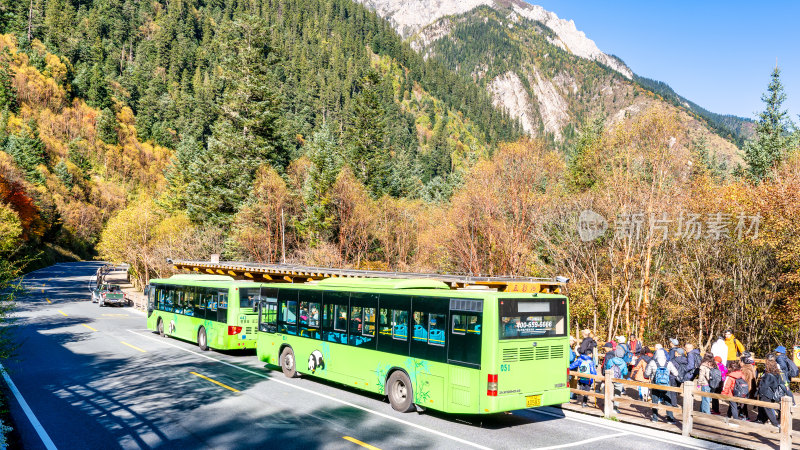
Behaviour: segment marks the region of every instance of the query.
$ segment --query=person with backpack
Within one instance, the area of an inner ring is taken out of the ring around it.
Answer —
[[[714,360],[720,373],[720,382],[717,388],[712,388],[712,393],[721,393],[722,387],[726,379],[727,375],[727,370],[726,365],[722,363],[722,358],[718,356],[714,356]],[[719,399],[712,399],[712,415],[720,415],[719,406]]]
[[[743,344],[733,335],[731,330],[726,330],[724,334],[725,338],[725,343],[728,351],[727,356],[727,360],[729,361],[733,360],[738,361],[740,356],[745,350]]]
[[[774,350],[775,354],[775,360],[781,372],[781,378],[783,383],[790,393],[790,385],[791,379],[798,376],[798,367],[793,361],[786,356],[786,348],[783,346],[779,346]],[[791,395],[793,406],[795,405],[794,395]]]
[[[765,362],[765,371],[758,384],[757,395],[759,400],[767,402],[780,403],[780,400],[785,393],[778,365],[774,359],[767,358]],[[759,407],[756,422],[763,423],[768,419],[773,426],[778,427],[778,431],[780,431],[779,423],[776,417],[776,409]]]
[[[662,349],[657,349],[653,358],[648,365],[645,371],[645,377],[651,380],[651,383],[665,386],[669,386],[674,378],[680,375],[679,371],[671,361],[667,361],[667,352]],[[658,421],[658,410],[656,406],[661,403],[670,406],[676,406],[672,401],[667,391],[653,389],[651,393],[651,397],[653,405],[651,419],[654,423]],[[675,419],[672,411],[667,411],[666,414],[665,422],[674,423]]]
[[[595,364],[593,358],[593,349],[588,349],[573,362],[569,367],[570,370],[576,370],[580,373],[584,373],[592,375],[597,375]],[[590,391],[594,380],[591,378],[586,378],[578,377],[578,381],[579,389],[585,391]],[[589,396],[588,394],[583,394],[582,407],[586,407]]]
[[[624,335],[616,337],[618,343],[617,348],[622,348],[624,352],[624,356],[622,357],[625,362],[630,367],[631,362],[633,357],[633,355],[628,344],[626,343],[626,339]]]
[[[588,351],[593,352],[596,347],[597,347],[597,343],[594,338],[590,329],[583,329],[582,332],[583,339],[579,345],[577,353],[580,355],[584,355]]]
[[[693,344],[689,343],[685,344],[685,349],[689,363],[689,368],[691,372],[685,381],[693,380],[697,378],[702,359],[699,349],[695,348]]]
[[[674,357],[669,361],[675,366],[679,373],[678,375],[671,378],[671,385],[677,387],[681,386],[683,382],[687,380],[690,372],[688,359],[683,348],[679,347],[675,349]],[[677,406],[677,392],[667,392],[673,406]]]
[[[605,368],[606,371],[611,371],[612,378],[617,379],[624,379],[628,374],[628,366],[624,358],[625,351],[622,345],[618,345],[614,353],[614,357],[610,358]],[[613,384],[615,397],[623,394],[623,383],[615,382]],[[614,411],[619,413],[619,402],[614,402]]]
[[[714,389],[718,388],[721,383],[721,374],[712,354],[707,352],[703,357],[700,365],[697,380],[697,388],[703,392],[710,393],[712,390],[712,384]],[[711,398],[707,397],[702,397],[700,410],[702,413],[709,414],[711,413]]]
[[[756,390],[756,380],[757,376],[755,363],[750,352],[745,351],[740,358],[741,362],[741,368],[744,380],[747,382],[748,388],[748,394],[747,398],[754,398]],[[741,407],[740,419],[746,421],[750,421],[748,404],[743,404]]]
[[[679,347],[679,343],[678,339],[674,338],[670,338],[669,341],[671,345],[671,347],[668,352],[667,355],[668,361],[672,360],[675,356],[676,351]]]
[[[652,353],[649,348],[645,348],[635,355],[637,361],[630,372],[630,379],[636,381],[644,383],[649,382],[649,379],[645,375],[645,371],[647,366],[652,359]],[[649,401],[649,388],[638,386],[639,400]]]
[[[723,386],[722,393],[724,395],[740,398],[746,398],[749,394],[749,386],[745,380],[741,368],[741,362],[738,360],[730,360],[727,365],[728,373]],[[737,402],[729,400],[728,418],[739,419],[739,411]]]

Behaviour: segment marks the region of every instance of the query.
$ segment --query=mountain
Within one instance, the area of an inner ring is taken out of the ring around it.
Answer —
[[[650,97],[649,102],[663,100],[690,115],[696,127],[709,128],[722,137],[739,144],[748,136],[748,120],[731,116],[723,116],[712,113],[677,95],[667,85],[637,76],[619,58],[605,53],[570,21],[562,19],[541,7],[518,0],[402,0],[359,0],[386,19],[410,42],[412,47],[429,59],[440,60],[448,67],[472,78],[491,93],[496,106],[503,108],[520,121],[528,134],[550,136],[557,142],[568,142],[588,117],[599,114],[612,118],[642,109],[645,97]],[[735,148],[722,144],[721,152],[728,155],[731,162],[737,159]]]
[[[591,39],[587,38],[585,34],[577,29],[573,21],[565,20],[537,5],[532,5],[521,0],[357,0],[369,7],[388,20],[403,37],[409,38],[443,17],[460,15],[481,6],[487,6],[497,9],[505,10],[522,18],[541,23],[554,32],[548,38],[550,42],[560,48],[575,55],[601,63],[619,72],[629,79],[633,78],[633,73],[620,59],[602,52]],[[419,44],[416,49],[420,49]]]

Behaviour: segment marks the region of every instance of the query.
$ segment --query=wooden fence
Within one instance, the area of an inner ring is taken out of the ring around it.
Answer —
[[[780,450],[788,450],[792,448],[792,398],[787,396],[782,398],[780,403],[776,403],[703,392],[697,388],[694,381],[685,382],[681,387],[659,385],[631,380],[613,378],[611,372],[607,371],[606,375],[593,375],[570,370],[570,375],[575,378],[590,378],[603,384],[603,392],[588,391],[572,388],[572,393],[603,399],[603,412],[605,418],[618,418],[614,408],[614,402],[647,407],[672,412],[681,418],[681,430],[683,436],[690,436],[692,432],[693,420],[695,416],[708,416],[702,412],[694,410],[694,402],[699,398],[706,397],[730,403],[732,401],[738,404],[780,410]],[[618,383],[624,386],[645,387],[654,390],[678,393],[682,395],[682,402],[677,402],[682,406],[669,406],[633,399],[624,395],[620,396],[614,394],[614,383]],[[752,426],[763,427],[763,431],[769,432],[770,425],[757,425]]]

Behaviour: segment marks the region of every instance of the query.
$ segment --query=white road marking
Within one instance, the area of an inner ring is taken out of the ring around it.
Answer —
[[[526,411],[581,423],[616,431],[620,431],[622,426],[635,427],[640,434],[642,432],[638,430],[649,430],[645,427],[641,427],[637,425],[620,423],[616,426],[596,422],[594,416],[584,415],[563,409],[561,414],[550,412],[542,408],[533,408]],[[676,433],[674,439],[668,439],[657,437],[650,435],[639,434],[638,436],[644,438],[682,447],[702,450],[708,448],[708,446],[698,446],[676,441],[683,436]],[[675,433],[664,432],[663,433],[673,434]],[[652,430],[656,432],[661,430]],[[573,415],[577,417],[569,417]],[[633,434],[631,431],[627,433]]]
[[[567,448],[586,444],[602,440],[620,437],[625,436],[631,434],[626,432],[622,432],[616,434],[606,435],[569,443],[565,444],[552,446],[542,447],[537,447],[537,450],[545,450]]]
[[[45,446],[49,450],[56,450],[56,447],[38,420],[5,370],[1,363],[0,366],[0,372],[20,406],[23,410]]]
[[[276,382],[295,389],[364,411],[377,416],[403,424],[442,437],[479,449],[490,450],[490,448],[485,446],[453,436],[416,424],[375,411],[368,408],[327,395],[280,380],[273,378],[261,373],[240,367],[235,365],[182,347],[165,341],[161,338],[156,338],[143,335],[132,330],[127,330],[132,333],[148,339],[155,340],[161,343],[231,367],[260,377],[266,379],[271,382]]]

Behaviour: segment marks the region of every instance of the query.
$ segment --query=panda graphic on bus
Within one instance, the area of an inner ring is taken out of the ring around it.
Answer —
[[[317,369],[324,369],[324,361],[322,353],[318,350],[314,350],[309,356],[308,363],[308,369],[313,373],[311,374],[315,373]]]

